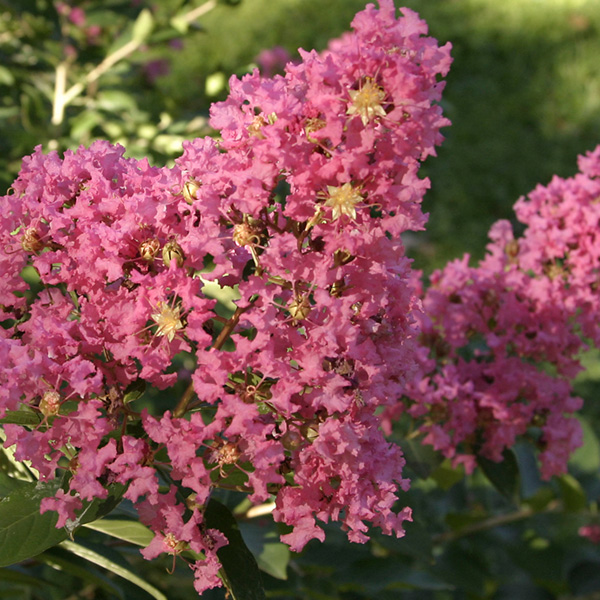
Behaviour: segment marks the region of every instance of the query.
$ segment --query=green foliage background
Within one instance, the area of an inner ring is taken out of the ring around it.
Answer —
[[[52,2],[45,0],[0,0],[0,186],[5,190],[14,179],[22,157],[38,144],[61,151],[102,137],[124,145],[131,156],[147,156],[156,165],[170,162],[179,154],[182,140],[210,133],[206,122],[210,103],[226,96],[228,75],[248,72],[260,50],[281,44],[294,56],[297,47],[321,49],[347,29],[354,14],[365,6],[363,0],[247,0],[223,2],[189,25],[181,18],[202,3],[181,0],[123,1],[86,0],[76,3],[86,10],[87,24],[102,27],[97,43],[87,44],[83,32],[60,20]],[[413,508],[415,520],[401,541],[376,534],[366,546],[349,545],[339,529],[329,526],[326,544],[311,543],[303,554],[288,558],[268,517],[241,523],[245,542],[259,559],[268,598],[308,600],[428,599],[600,599],[600,555],[597,548],[577,535],[578,527],[598,518],[600,447],[597,436],[600,417],[597,401],[600,364],[597,354],[590,354],[576,388],[587,402],[582,418],[586,434],[585,445],[574,457],[570,474],[548,483],[540,482],[531,448],[520,444],[500,466],[485,464],[471,478],[453,470],[427,450],[409,441],[401,423],[395,440],[405,449],[414,486],[402,501]],[[441,42],[452,41],[454,59],[444,98],[445,113],[454,122],[438,155],[424,167],[433,184],[424,204],[431,216],[428,231],[407,237],[410,254],[426,273],[467,251],[477,258],[483,255],[488,227],[499,218],[511,218],[514,200],[555,175],[568,176],[576,172],[576,156],[600,144],[600,0],[405,0],[429,22],[430,34]],[[0,597],[9,599],[150,598],[150,594],[118,577],[108,563],[94,564],[69,550],[67,546],[48,549],[40,557],[0,570]],[[170,600],[194,598],[190,572],[182,560],[177,561],[173,577],[166,574],[170,559],[146,564],[130,539],[83,527],[75,539],[83,544],[100,544]],[[57,67],[67,64],[67,87],[81,81],[108,56],[138,36],[139,47],[92,82],[66,107],[63,118],[52,120]],[[3,454],[1,458],[1,496],[27,477]],[[219,499],[235,512],[243,498],[224,492]],[[116,511],[117,520],[132,519],[131,508],[124,504]],[[67,45],[76,48],[77,57],[65,63]],[[205,594],[208,599],[225,597],[221,590]],[[156,79],[148,75],[151,68],[164,68]],[[158,405],[166,399],[152,396],[147,401]],[[139,17],[145,8],[151,20]]]

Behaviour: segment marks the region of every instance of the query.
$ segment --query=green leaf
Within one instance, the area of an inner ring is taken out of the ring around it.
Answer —
[[[60,486],[59,480],[47,483],[38,482],[21,486],[0,500],[0,567],[17,563],[36,555],[66,539],[68,535],[64,529],[56,529],[57,515],[54,511],[40,514],[40,504],[43,498],[55,495]]]
[[[98,92],[96,100],[96,108],[106,111],[112,114],[115,113],[126,112],[133,113],[137,111],[138,107],[135,100],[132,95],[123,91],[114,89],[108,89]],[[103,115],[100,118],[100,122],[106,119]]]
[[[600,591],[600,562],[586,560],[575,565],[570,571],[568,575],[569,588],[574,596],[590,596]]]
[[[188,32],[189,28],[189,22],[185,18],[185,13],[182,13],[171,18],[170,25],[180,34],[184,35]]]
[[[240,523],[240,529],[244,539],[249,549],[255,557],[259,568],[276,579],[287,580],[287,568],[290,558],[290,551],[288,546],[279,541],[279,535],[273,528],[265,525],[261,525],[260,522],[246,522]]]
[[[141,43],[150,35],[154,27],[154,19],[151,12],[148,8],[144,8],[139,14],[133,26],[132,36],[134,40]]]
[[[11,71],[6,67],[0,65],[0,85],[12,86],[15,81],[14,77]]]
[[[72,139],[80,139],[90,134],[93,129],[104,120],[105,117],[97,111],[93,110],[85,110],[78,114],[77,116],[70,120],[71,130],[70,134]]]
[[[222,565],[222,576],[225,584],[233,600],[266,600],[258,566],[254,557],[244,542],[236,520],[227,507],[212,498],[207,505],[205,516],[206,527],[218,529],[227,537],[229,544],[219,549],[217,555]]]
[[[159,590],[134,573],[125,559],[119,553],[112,549],[88,543],[78,543],[67,540],[59,544],[62,548],[125,579],[144,590],[157,600],[167,600],[167,597]]]
[[[103,516],[115,508],[121,500],[126,487],[116,484],[109,487],[109,494],[106,499],[83,503],[84,508],[75,520],[63,528],[55,528],[59,516],[52,510],[40,515],[40,504],[44,498],[54,496],[61,486],[61,482],[56,480],[49,482],[25,482],[17,486],[0,500],[0,567],[17,563],[36,555],[68,538],[79,526]]]
[[[515,454],[512,450],[506,449],[503,453],[503,460],[500,462],[495,462],[483,457],[478,457],[478,463],[484,473],[488,479],[498,491],[506,497],[514,501],[518,500],[520,488],[520,473]]]
[[[588,503],[586,494],[578,480],[569,474],[564,474],[558,478],[559,485],[564,506],[568,511],[575,512],[581,511],[586,508]]]
[[[145,526],[139,522],[125,518],[117,518],[113,519],[100,519],[86,524],[85,527],[128,542],[140,546],[146,546],[152,541],[154,534]]]
[[[8,476],[5,472],[0,471],[0,499],[5,497],[14,491],[20,488],[25,487],[30,484],[29,482],[13,477]]]
[[[15,585],[24,585],[38,588],[48,586],[53,586],[54,584],[37,576],[33,576],[26,573],[10,567],[0,569],[0,581],[9,582]]]
[[[452,467],[450,459],[445,459],[443,463],[433,470],[434,471],[430,475],[443,490],[446,491],[456,484],[464,479],[465,475],[464,467],[461,465],[458,467]]]
[[[37,560],[59,571],[70,574],[80,579],[87,584],[92,584],[101,588],[120,599],[125,600],[125,596],[122,589],[113,581],[107,577],[100,571],[91,567],[88,562],[72,555],[73,554],[58,546],[48,550],[36,557]]]
[[[33,411],[6,411],[5,416],[0,420],[0,424],[13,424],[29,426],[36,426],[40,424],[41,420],[40,414]]]
[[[400,441],[406,462],[406,466],[414,471],[419,478],[427,479],[435,469],[439,466],[442,461],[440,454],[434,450],[431,446],[423,444],[421,439],[410,439]]]
[[[583,432],[583,445],[572,454],[569,465],[574,468],[587,473],[596,473],[600,468],[600,443],[594,429],[588,420],[582,416],[578,416]]]
[[[74,521],[68,521],[64,528],[71,537],[76,529],[85,524],[96,520],[108,514],[118,506],[127,487],[120,484],[112,484],[108,486],[108,496],[104,499],[96,499],[90,502],[83,502],[83,508]]]
[[[146,382],[142,379],[139,378],[129,384],[126,389],[124,395],[124,403],[127,404],[136,400],[142,396],[146,389]]]

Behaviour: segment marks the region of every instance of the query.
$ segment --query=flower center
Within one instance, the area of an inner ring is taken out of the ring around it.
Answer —
[[[356,217],[356,206],[363,198],[350,183],[346,183],[339,187],[327,186],[328,197],[324,205],[332,208],[332,218],[335,222],[343,213],[354,220]]]
[[[176,333],[184,327],[181,320],[180,307],[176,306],[172,307],[164,302],[159,302],[156,308],[158,310],[151,315],[151,319],[158,325],[156,332],[156,336],[165,336],[170,343],[174,338]]]
[[[385,99],[386,93],[372,78],[366,78],[365,83],[357,90],[348,90],[352,103],[347,110],[347,115],[360,115],[363,125],[366,125],[377,116],[385,117],[386,113],[382,105]]]

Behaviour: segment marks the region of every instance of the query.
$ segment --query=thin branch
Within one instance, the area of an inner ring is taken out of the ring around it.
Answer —
[[[176,406],[173,412],[173,417],[178,418],[182,417],[185,413],[192,398],[193,398],[195,391],[194,392],[193,382],[190,382],[184,393],[179,401]]]
[[[188,24],[199,18],[208,12],[216,7],[217,1],[215,0],[208,0],[208,1],[184,15],[178,20],[180,20]]]
[[[51,121],[52,125],[58,125],[63,122],[64,115],[65,101],[64,103],[67,75],[67,62],[62,62],[56,67],[55,84],[53,102],[53,109]]]
[[[83,77],[82,81],[76,83],[65,91],[66,85],[66,63],[60,63],[56,70],[55,89],[53,107],[52,124],[57,125],[61,124],[64,118],[64,109],[91,84],[97,80],[117,63],[136,51],[145,41],[144,39],[134,40],[128,42],[108,56],[98,65]],[[217,4],[216,0],[208,0],[208,1],[185,14],[180,19],[186,23],[190,23],[213,9]]]
[[[545,509],[541,511],[536,511],[530,507],[526,507],[511,513],[493,516],[489,518],[464,527],[456,531],[449,531],[432,537],[432,541],[434,545],[438,545],[448,543],[460,538],[468,536],[479,532],[489,530],[504,525],[528,518],[536,514],[557,512],[562,507],[559,501],[554,501],[549,503]]]

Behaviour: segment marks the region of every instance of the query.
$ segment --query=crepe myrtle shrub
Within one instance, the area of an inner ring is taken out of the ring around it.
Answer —
[[[406,8],[398,18],[392,0],[383,0],[356,15],[349,32],[320,53],[300,51],[302,61],[286,66],[285,76],[261,77],[257,71],[231,81],[229,98],[211,107],[211,124],[221,137],[190,140],[172,168],[151,167],[147,161],[124,157],[125,149],[100,141],[61,156],[37,147],[0,203],[0,308],[0,412],[29,410],[40,416],[37,427],[4,424],[6,444],[46,482],[70,474],[55,496],[42,500],[41,511],[57,511],[59,528],[75,521],[85,502],[107,497],[110,484],[119,483],[155,537],[141,553],[148,559],[191,551],[197,559],[189,561],[198,593],[222,584],[218,550],[229,543],[223,532],[206,525],[205,510],[214,488],[245,491],[253,503],[275,500],[274,519],[289,526],[282,539],[294,552],[325,535],[318,522],[339,521],[351,542],[366,542],[370,525],[400,537],[412,510],[393,506],[407,488],[402,451],[383,436],[397,417],[407,413],[426,436],[422,440],[471,471],[478,453],[495,461],[532,425],[538,425],[543,476],[563,472],[568,455],[582,436],[572,414],[581,403],[570,395],[569,379],[579,370],[576,354],[583,344],[577,332],[594,341],[600,336],[596,322],[599,247],[594,238],[598,220],[600,150],[581,160],[582,174],[568,181],[557,179],[517,204],[517,216],[527,227],[518,241],[507,222],[494,225],[489,254],[477,268],[458,260],[434,275],[425,293],[405,254],[401,233],[425,228],[421,202],[430,182],[417,176],[420,164],[443,141],[439,129],[450,124],[438,105],[450,62],[450,44],[440,47],[414,12]],[[143,383],[166,391],[187,375],[173,371],[173,358],[184,351],[195,358],[189,386],[162,415],[153,415],[127,401],[129,390]],[[234,312],[227,318],[216,312],[217,301],[206,294],[206,281],[238,290]],[[462,351],[476,338],[484,341],[466,360]],[[37,275],[34,288],[21,276],[26,267]],[[554,364],[553,376],[536,365]]]

